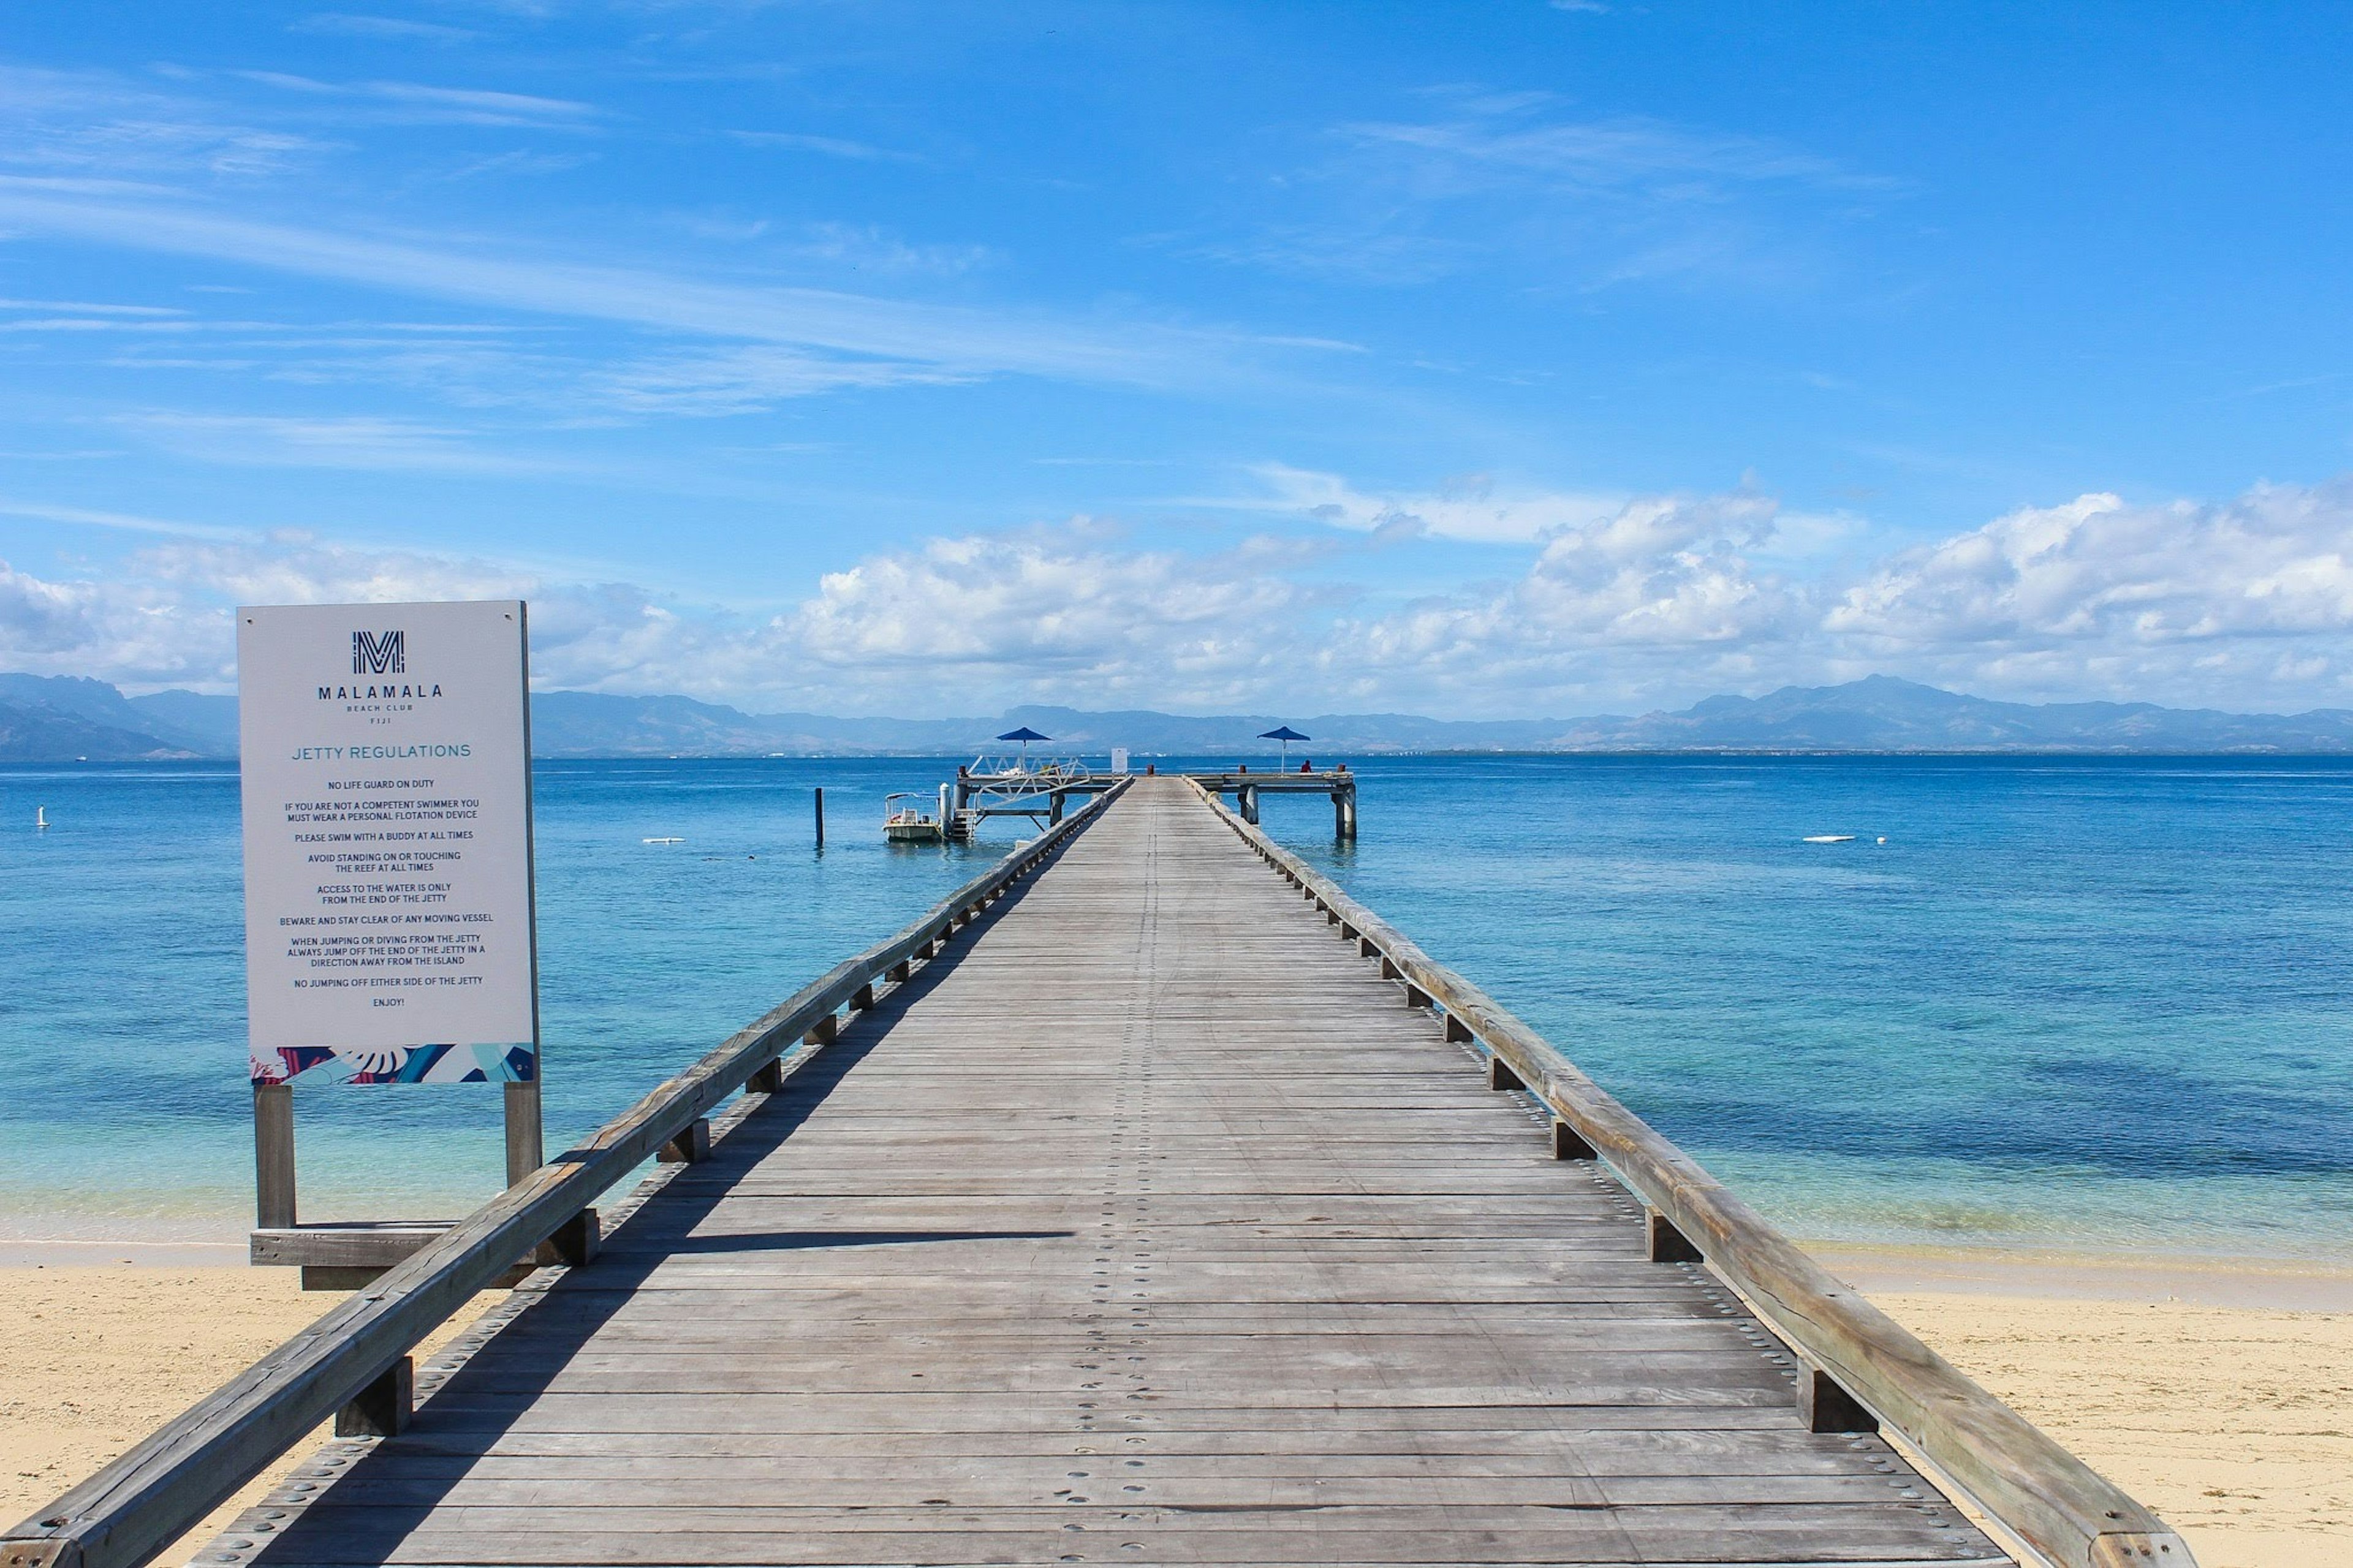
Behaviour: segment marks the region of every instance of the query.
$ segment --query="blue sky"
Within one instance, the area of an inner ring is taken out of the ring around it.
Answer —
[[[2316,6],[2114,5],[560,4],[442,2],[417,5],[47,6],[14,15],[0,62],[0,667],[227,689],[235,602],[527,594],[543,683],[843,711],[956,712],[1021,699],[1176,708],[1392,708],[1470,715],[1624,710],[1882,671],[2015,698],[2126,697],[2249,708],[2353,705],[2353,186],[2343,93],[2353,12]]]

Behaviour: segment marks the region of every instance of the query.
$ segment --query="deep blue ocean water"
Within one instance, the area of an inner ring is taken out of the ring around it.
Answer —
[[[1598,1079],[1800,1237],[2341,1260],[2353,1247],[2353,765],[2323,760],[1444,758],[1363,761],[1360,839],[1339,847],[1321,798],[1268,797],[1265,826],[1559,1043]],[[169,1237],[237,1236],[250,1207],[235,772],[225,766],[0,768],[0,1235]],[[549,1146],[561,1147],[843,955],[898,927],[1010,846],[1011,835],[965,849],[887,849],[878,828],[885,792],[932,787],[951,766],[937,760],[541,763],[536,779]],[[501,1176],[495,1088],[298,1089],[304,1217],[454,1213],[489,1194]],[[810,789],[827,789],[829,847],[811,847]]]

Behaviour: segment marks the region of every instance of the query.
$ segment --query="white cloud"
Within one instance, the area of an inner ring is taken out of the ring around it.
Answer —
[[[1749,555],[1773,535],[1777,507],[1765,497],[1738,493],[1707,498],[1648,498],[1628,502],[1608,516],[1550,535],[1521,578],[1484,594],[1440,595],[1342,628],[1356,666],[1356,691],[1367,699],[1380,690],[1410,689],[1422,705],[1468,701],[1482,711],[1529,711],[1562,702],[1587,702],[1630,690],[1680,689],[1700,678],[1746,683],[1759,647],[1787,642],[1802,629],[1807,602],[1802,589],[1755,568]]]
[[[2087,494],[2061,506],[2021,509],[1972,531],[1889,559],[1836,597],[1822,624],[1855,658],[1907,657],[1935,670],[1981,669],[2016,689],[2062,693],[2083,690],[2086,671],[2105,689],[2123,693],[2146,681],[2228,705],[2230,692],[2278,684],[2345,701],[2353,684],[2353,479],[2314,486],[2261,485],[2228,503],[2134,506],[2111,494]]]
[[[1032,699],[1095,706],[1378,706],[1461,716],[1572,714],[1884,671],[1992,695],[2033,699],[2113,697],[2245,709],[2294,709],[2353,701],[2353,479],[2315,487],[2262,486],[2225,504],[2133,506],[2104,494],[2023,511],[1873,563],[1799,574],[1777,550],[1785,521],[1772,499],[1755,493],[1641,498],[1540,532],[1509,580],[1385,608],[1331,575],[1331,559],[1269,538],[1208,554],[1138,546],[1119,530],[1083,520],[881,551],[824,575],[798,600],[760,615],[666,600],[629,584],[586,582],[565,571],[325,542],[311,538],[164,539],[102,572],[49,580],[0,564],[0,668],[219,687],[230,678],[229,606],[240,603],[522,595],[533,601],[534,668],[547,686],[680,692],[760,707],[918,713]],[[7,502],[0,511],[134,530],[181,527],[153,520]]]
[[[1038,694],[1081,689],[1101,701],[1223,701],[1279,676],[1304,618],[1326,606],[1329,595],[1270,570],[1251,548],[1208,557],[1114,548],[1088,526],[933,541],[919,550],[885,553],[822,578],[818,595],[776,624],[791,646],[871,692],[913,695],[926,685]]]

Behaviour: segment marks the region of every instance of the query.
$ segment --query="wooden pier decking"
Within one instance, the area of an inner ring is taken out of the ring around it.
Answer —
[[[1263,862],[1179,780],[1140,780],[1051,863],[766,1094],[734,1101],[705,1161],[672,1168],[584,1268],[543,1272],[419,1381],[415,1423],[398,1438],[337,1442],[197,1561],[213,1563],[1994,1563],[2007,1557],[1877,1435],[1810,1431],[1798,1412],[1795,1359],[1704,1267],[1649,1260],[1642,1205],[1595,1162],[1554,1159],[1548,1110],[1488,1087],[1485,1066]]]

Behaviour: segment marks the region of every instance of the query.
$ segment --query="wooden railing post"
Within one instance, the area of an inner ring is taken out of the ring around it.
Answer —
[[[689,1164],[699,1163],[709,1159],[711,1151],[711,1126],[708,1118],[699,1117],[661,1147],[658,1156],[659,1163]]]
[[[1593,1145],[1569,1123],[1556,1118],[1552,1123],[1552,1142],[1553,1157],[1556,1160],[1596,1160],[1599,1156]]]
[[[396,1437],[408,1427],[414,1414],[414,1357],[404,1354],[337,1413],[333,1431],[338,1437]]]
[[[1670,1263],[1701,1262],[1704,1260],[1703,1251],[1665,1215],[1654,1208],[1646,1210],[1647,1257],[1652,1262]]]
[[[1880,1429],[1878,1420],[1830,1375],[1816,1367],[1800,1368],[1799,1409],[1810,1431],[1817,1433],[1875,1433]]]

